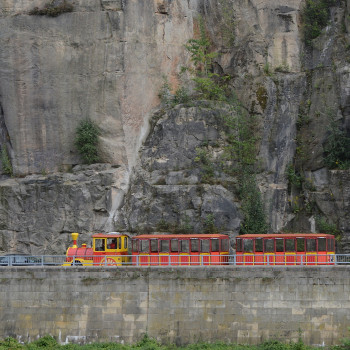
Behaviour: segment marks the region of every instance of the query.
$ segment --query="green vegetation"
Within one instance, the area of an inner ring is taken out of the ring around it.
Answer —
[[[76,130],[75,146],[76,146],[78,151],[82,158],[85,163],[90,164],[95,163],[99,161],[98,150],[98,145],[99,141],[98,138],[100,131],[97,125],[93,121],[86,119],[87,120],[82,120]]]
[[[339,228],[338,230],[337,225],[331,222],[324,217],[318,217],[320,216],[316,217],[316,227],[318,232],[327,234],[331,234],[338,238],[340,234]]]
[[[218,229],[215,225],[215,216],[212,214],[208,214],[205,219],[204,226],[204,233],[217,233],[218,231]]]
[[[198,97],[209,100],[226,101],[227,81],[231,78],[228,76],[221,76],[212,72],[213,59],[219,55],[215,52],[210,52],[210,42],[206,34],[203,18],[199,17],[199,27],[200,35],[199,39],[190,39],[185,46],[191,56],[191,60],[194,64],[194,68],[184,68],[184,70],[189,70],[193,77],[192,78],[195,84],[195,90],[199,95]]]
[[[288,184],[290,188],[292,185],[299,189],[301,189],[304,181],[304,177],[297,173],[292,163],[287,168],[286,175],[288,180]]]
[[[330,7],[335,4],[335,0],[306,0],[305,6],[302,10],[301,15],[303,26],[304,38],[305,44],[311,46],[312,40],[316,38],[320,35],[322,30],[327,24],[329,19],[330,11]]]
[[[207,149],[203,148],[197,148],[196,151],[197,155],[194,160],[196,162],[201,166],[202,173],[202,177],[201,181],[205,183],[210,183],[211,181],[214,177],[215,172],[214,171],[214,164],[212,160],[211,160]]]
[[[193,64],[192,68],[186,67],[182,70],[189,72],[194,83],[194,94],[190,96],[187,90],[180,88],[175,95],[171,95],[171,88],[166,78],[159,94],[161,100],[165,106],[172,106],[177,103],[187,103],[195,99],[211,100],[213,109],[220,104],[226,110],[220,117],[219,124],[224,124],[225,138],[224,152],[214,160],[208,143],[196,149],[196,156],[194,160],[200,168],[202,173],[201,182],[206,183],[216,183],[220,182],[218,175],[224,173],[236,177],[238,181],[236,190],[242,202],[242,208],[245,218],[241,228],[241,233],[266,233],[268,228],[264,212],[264,207],[260,192],[256,182],[257,136],[258,131],[256,117],[249,114],[247,110],[243,108],[233,93],[229,91],[228,84],[230,77],[226,75],[221,76],[213,72],[213,63],[218,53],[210,51],[211,43],[207,36],[203,19],[199,17],[199,38],[189,40],[185,46],[189,53]],[[257,90],[257,96],[260,104],[264,110],[267,104],[267,90],[262,86]],[[206,232],[214,232],[218,230],[214,225],[214,218],[211,213],[205,221],[204,228]],[[229,9],[232,4],[225,0],[223,5]],[[231,8],[229,17],[234,18]],[[232,36],[234,23],[231,23]],[[210,108],[210,104],[206,104],[206,108]],[[227,30],[229,28],[227,21]]]
[[[256,142],[257,142],[256,133],[256,120],[255,116],[252,116],[247,113],[236,100],[232,99],[230,102],[231,108],[231,113],[227,113],[222,116],[226,127],[227,144],[224,150],[224,158],[232,164],[225,170],[233,175],[244,176],[246,172],[253,173],[257,155]]]
[[[211,343],[198,343],[185,346],[177,346],[173,344],[163,345],[151,338],[145,335],[141,341],[131,345],[125,345],[117,343],[99,343],[83,345],[69,344],[65,345],[61,345],[52,337],[48,335],[28,344],[21,344],[11,337],[0,341],[0,350],[37,350],[41,349],[56,350],[132,350],[136,349],[149,350],[224,350],[317,350],[319,347],[308,346],[303,343],[301,339],[296,342],[283,343],[276,340],[272,340],[264,342],[258,345],[249,345],[233,344],[221,342]],[[330,350],[350,350],[350,339],[343,339],[341,345],[331,347]]]
[[[246,174],[241,180],[240,196],[242,203],[242,209],[245,215],[244,221],[241,225],[240,234],[256,233],[267,233],[268,227],[266,220],[266,217],[260,191],[257,185],[256,180],[254,174]]]
[[[6,145],[3,145],[1,149],[1,154],[2,172],[5,174],[11,176],[13,175],[13,170],[10,158],[9,157]]]
[[[219,7],[221,4],[221,13],[222,17],[220,25],[220,32],[222,36],[224,45],[230,47],[234,44],[235,38],[235,28],[236,24],[235,17],[235,12],[233,8],[233,1],[231,0],[222,0],[218,3]]]
[[[180,223],[178,224],[173,224],[169,222],[168,222],[163,218],[157,223],[156,228],[158,231],[163,232],[168,232],[178,234],[182,233],[183,234],[187,234],[193,232],[193,227],[191,224],[191,220],[189,216],[185,215],[185,217],[180,219]]]
[[[324,148],[324,161],[327,167],[331,169],[341,169],[341,170],[350,168],[350,138],[345,131],[339,128],[338,124],[335,120],[334,114],[330,114],[330,124],[328,129],[329,135],[326,141]]]
[[[56,17],[64,13],[71,12],[73,11],[73,5],[69,3],[68,4],[66,0],[58,4],[55,0],[52,0],[43,7],[43,8],[39,9],[38,7],[34,7],[29,13],[29,15],[47,16],[52,17]]]
[[[244,220],[241,225],[240,233],[244,234],[251,233],[267,233],[268,227],[261,194],[256,181],[256,169],[257,149],[256,144],[257,140],[256,133],[257,135],[256,117],[250,115],[241,108],[240,104],[236,101],[232,100],[231,105],[233,109],[233,113],[226,114],[223,118],[225,122],[228,142],[224,150],[224,156],[230,165],[225,169],[227,173],[237,176],[239,188],[238,194],[242,204],[242,210],[244,214]]]
[[[160,99],[162,104],[169,107],[170,106],[173,104],[173,96],[171,93],[171,88],[166,76],[163,76],[163,78],[164,82],[159,91],[158,96]]]

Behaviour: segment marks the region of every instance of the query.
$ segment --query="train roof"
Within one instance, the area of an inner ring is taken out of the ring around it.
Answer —
[[[217,238],[228,238],[228,236],[224,234],[144,234],[142,235],[134,236],[133,239],[183,239],[200,238],[204,239]]]
[[[318,233],[275,233],[271,234],[246,234],[235,237],[238,238],[288,238],[294,238],[299,237],[310,238],[314,238],[325,237],[330,238],[330,237],[334,238],[334,236],[330,234]]]
[[[130,237],[126,234],[125,234],[117,232],[112,232],[108,233],[101,233],[93,234],[92,237],[95,238],[113,238],[126,237],[124,236]]]

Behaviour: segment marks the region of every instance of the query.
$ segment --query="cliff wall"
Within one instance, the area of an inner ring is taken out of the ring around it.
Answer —
[[[142,1],[100,0],[74,1],[74,11],[56,17],[28,15],[34,7],[43,8],[47,1],[41,0],[20,2],[4,0],[0,2],[1,13],[0,100],[4,139],[10,151],[14,175],[58,171],[80,162],[73,143],[75,130],[80,120],[89,118],[97,122],[102,131],[100,152],[104,161],[114,165],[134,166],[140,142],[147,131],[149,112],[158,104],[157,93],[162,81],[162,74],[176,78],[176,74],[185,60],[183,44],[193,36],[193,5],[186,1]]]
[[[310,46],[305,45],[301,13],[305,1],[241,1],[129,0],[75,1],[73,12],[54,17],[28,15],[35,6],[41,8],[46,4],[43,0],[27,1],[1,0],[0,35],[0,137],[2,148],[7,147],[14,172],[14,178],[2,177],[0,204],[0,250],[7,251],[63,253],[71,231],[80,231],[87,241],[91,232],[121,230],[132,233],[179,228],[203,232],[208,225],[222,231],[237,235],[244,216],[236,178],[224,175],[215,166],[214,179],[203,181],[203,169],[196,160],[199,148],[205,147],[212,158],[218,160],[223,151],[225,126],[219,118],[226,107],[209,105],[203,101],[167,108],[160,104],[158,93],[166,77],[173,93],[180,85],[192,87],[188,77],[180,76],[181,66],[190,65],[190,58],[184,47],[188,39],[198,36],[199,15],[203,19],[212,50],[218,53],[214,63],[214,72],[230,75],[229,86],[239,99],[242,109],[257,119],[258,179],[270,231],[277,232],[281,230],[312,232],[323,228],[317,223],[323,220],[341,237],[338,250],[347,251],[350,228],[348,215],[350,192],[349,170],[330,170],[324,165],[323,156],[331,116],[340,128],[349,134],[350,90],[348,53],[349,43],[349,3],[339,2],[330,8],[330,21]],[[100,153],[105,164],[87,167],[78,165],[81,161],[74,146],[74,134],[79,121],[86,118],[94,119],[101,128]],[[291,166],[304,183],[297,186],[286,175]]]

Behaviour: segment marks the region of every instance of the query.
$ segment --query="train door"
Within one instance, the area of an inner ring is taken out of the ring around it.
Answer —
[[[210,265],[211,263],[212,258],[210,254],[210,240],[208,239],[203,239],[201,240],[200,241],[200,257],[199,255],[200,261],[198,262],[202,265]]]
[[[220,240],[217,238],[213,238],[211,239],[210,240],[210,264],[213,265],[220,265]]]
[[[190,241],[190,264],[193,265],[200,265],[200,242],[198,238],[191,238]]]
[[[255,265],[264,265],[264,261],[263,244],[263,239],[261,238],[256,238],[255,241],[255,245],[254,249],[255,255]]]
[[[224,238],[220,239],[220,263],[223,264],[228,264],[229,260],[229,239],[227,238]]]
[[[264,239],[264,254],[265,264],[270,265],[274,265],[275,263],[275,252],[274,239],[272,238],[268,238],[270,239]]]
[[[326,264],[328,263],[327,250],[327,242],[325,237],[320,237],[318,238],[317,239],[317,260],[318,264]]]
[[[183,265],[190,265],[190,243],[189,239],[183,239],[179,241],[180,260],[180,264]]]
[[[312,238],[307,238],[306,241],[306,264],[309,265],[317,265],[317,243],[316,239]]]
[[[170,248],[170,240],[166,239],[167,240],[160,239],[159,242],[159,259],[160,265],[170,265],[170,254],[169,256]]]
[[[150,239],[150,266],[154,266],[159,265],[160,260],[159,251],[159,240],[155,238],[151,238],[153,239]]]
[[[147,239],[140,239],[139,242],[139,257],[138,255],[139,265],[142,266],[149,266],[150,264],[150,241]]]
[[[297,250],[296,257],[296,264],[298,265],[305,264],[306,262],[305,256],[306,258],[305,251],[306,246],[305,242],[305,238],[301,237],[297,237],[296,240],[296,252]]]
[[[171,239],[170,242],[170,252],[171,265],[179,265],[180,258],[179,257],[179,245],[180,247],[179,240],[177,239]]]
[[[243,243],[244,261],[244,265],[254,265],[254,240],[252,239],[243,239]]]
[[[295,246],[296,242],[294,238],[286,238],[285,241],[285,261],[286,265],[295,265],[296,263],[296,248]]]
[[[285,263],[285,253],[284,242],[284,238],[276,238],[275,241],[276,254],[275,259],[275,265],[284,265]]]

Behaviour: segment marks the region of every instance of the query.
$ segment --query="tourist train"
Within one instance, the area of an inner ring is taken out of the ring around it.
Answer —
[[[131,238],[125,234],[113,232],[106,234],[99,233],[92,235],[92,244],[91,248],[84,244],[79,248],[77,244],[78,233],[72,233],[73,245],[67,249],[64,266],[78,265],[89,266],[122,266],[126,265],[141,266],[191,266],[214,265],[227,265],[231,263],[239,265],[334,265],[335,247],[335,239],[333,235],[317,233],[245,234],[236,237],[234,243],[230,248],[230,241],[228,235],[222,234],[146,234],[135,236]]]

